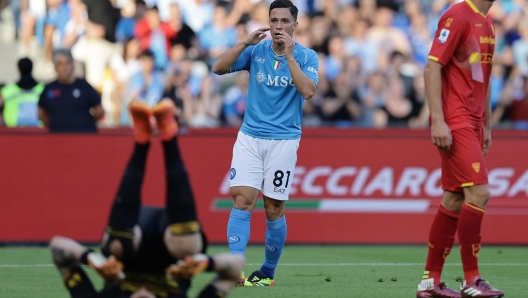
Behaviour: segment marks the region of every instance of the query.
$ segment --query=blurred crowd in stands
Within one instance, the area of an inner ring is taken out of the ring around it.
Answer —
[[[248,85],[249,75],[246,71],[221,77],[211,73],[211,67],[217,57],[258,27],[268,27],[269,0],[11,0],[0,7],[10,9],[15,17],[19,47],[18,56],[40,60],[49,81],[54,77],[53,50],[61,48],[70,49],[73,57],[75,76],[85,79],[100,94],[104,115],[98,126],[114,127],[131,125],[126,108],[131,100],[138,98],[153,104],[164,97],[175,100],[180,123],[190,127],[240,126],[243,120]],[[319,83],[316,95],[305,103],[303,125],[307,127],[329,126],[348,127],[399,127],[422,128],[428,126],[428,111],[425,99],[423,70],[439,19],[448,8],[461,0],[293,0],[299,10],[298,27],[294,34],[294,40],[316,51],[319,56]],[[489,13],[495,22],[496,48],[493,64],[491,100],[494,126],[528,129],[528,0],[498,0]]]

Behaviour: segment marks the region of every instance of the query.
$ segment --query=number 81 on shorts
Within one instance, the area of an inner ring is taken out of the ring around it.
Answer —
[[[283,189],[282,187],[284,183],[284,177],[285,175],[283,171],[279,170],[277,170],[274,175],[273,183],[274,187],[275,185],[274,192],[284,194],[288,188],[289,183],[290,179],[290,175],[291,171],[286,171],[286,175],[287,175],[285,184]]]

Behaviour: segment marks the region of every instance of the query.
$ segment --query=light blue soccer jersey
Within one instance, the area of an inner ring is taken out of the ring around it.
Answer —
[[[250,77],[244,120],[241,128],[242,132],[255,138],[268,139],[297,139],[301,137],[302,109],[304,98],[294,85],[287,63],[287,59],[283,55],[277,56],[272,49],[272,41],[266,40],[246,48],[231,67],[230,72],[245,70],[249,71]],[[295,59],[304,73],[318,85],[318,56],[314,51],[296,43],[293,50],[293,54]]]

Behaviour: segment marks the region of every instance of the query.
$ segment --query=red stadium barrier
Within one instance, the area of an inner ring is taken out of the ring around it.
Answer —
[[[292,199],[287,203],[288,243],[426,243],[430,224],[441,194],[440,182],[439,157],[429,138],[429,131],[393,130],[374,131],[370,130],[306,129],[302,138],[297,166],[292,183]],[[131,130],[102,130],[99,135],[49,135],[39,130],[4,130],[0,131],[0,242],[43,242],[58,234],[89,242],[96,242],[102,233],[116,188],[132,148]],[[495,131],[493,135],[493,145],[487,161],[493,198],[487,209],[483,225],[483,242],[498,244],[528,244],[528,172],[528,136],[527,132]],[[231,205],[229,190],[229,175],[232,147],[236,137],[236,130],[230,129],[213,130],[192,130],[180,138],[180,143],[197,201],[200,219],[211,242],[225,243],[227,222]],[[160,143],[155,141],[151,147],[143,191],[143,203],[164,206],[165,182]],[[253,213],[251,242],[260,243],[264,241],[265,219],[264,212],[260,209]]]

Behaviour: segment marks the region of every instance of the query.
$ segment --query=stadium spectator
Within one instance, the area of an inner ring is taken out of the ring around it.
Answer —
[[[207,51],[208,59],[208,63],[211,67],[218,56],[219,56],[228,49],[236,44],[237,35],[235,28],[228,25],[226,21],[227,14],[225,8],[219,6],[215,8],[212,24],[205,27],[199,34],[199,40],[202,47]]]
[[[518,74],[512,76],[506,84],[501,99],[492,115],[492,121],[496,124],[504,118],[511,120],[513,128],[517,129],[528,130],[528,74],[516,75]]]
[[[87,81],[74,77],[73,70],[73,58],[70,51],[65,49],[59,49],[54,52],[53,59],[58,79],[46,85],[40,96],[38,104],[38,115],[40,120],[48,127],[50,132],[72,132],[95,133],[97,121],[103,117],[104,111],[101,105],[101,99],[98,93]]]
[[[294,38],[295,41],[303,45],[307,46],[311,46],[312,44],[310,36],[311,19],[310,16],[306,15],[299,15],[298,20],[298,24]],[[266,36],[265,40],[266,39],[270,39],[271,37]],[[244,38],[239,38],[240,41]]]
[[[183,117],[183,104],[185,96],[191,96],[189,91],[187,87],[188,79],[188,74],[184,73],[179,69],[174,69],[174,73],[169,74],[168,85],[166,89],[163,97],[171,100],[175,103],[176,110],[175,114],[180,124],[181,125],[185,124],[185,120]]]
[[[350,33],[350,30],[354,20],[358,19],[358,15],[357,10],[354,6],[344,6],[338,13],[337,20],[334,20],[336,29],[333,34],[337,34],[344,38],[346,36]]]
[[[412,19],[416,16],[422,13],[421,3],[417,0],[408,0],[404,2],[403,6],[397,11],[392,23],[392,26],[401,30],[406,33],[408,33],[411,26]]]
[[[328,33],[330,30],[330,26],[328,20],[321,16],[317,16],[312,19],[310,31],[310,37],[313,50],[318,53],[323,53],[324,55],[328,55]]]
[[[213,94],[214,83],[212,78],[208,76],[201,78],[199,73],[195,73],[190,75],[190,81],[188,87],[188,91],[184,88],[185,92],[189,92],[190,94],[183,97],[184,117],[187,124],[192,127],[203,127],[212,128],[220,125],[219,118],[221,112],[222,102],[220,96],[217,94]],[[200,87],[199,92],[193,91],[192,82],[193,76],[196,81],[200,80]]]
[[[176,2],[179,6],[181,10],[183,18],[185,23],[191,27],[194,32],[198,32],[202,30],[205,26],[211,22],[213,15],[214,5],[208,1],[198,0],[176,0]]]
[[[382,126],[383,128],[383,123],[378,123],[378,126],[374,121],[374,111],[383,106],[384,98],[384,84],[383,86],[385,80],[381,72],[376,72],[369,75],[366,86],[361,86],[358,91],[362,103],[363,109],[363,115],[361,125],[369,127],[373,126],[378,127]]]
[[[490,81],[491,88],[490,93],[490,99],[491,109],[494,110],[497,106],[500,100],[501,96],[504,91],[506,69],[503,64],[493,61],[493,66]],[[511,78],[516,76],[510,75]]]
[[[413,103],[413,115],[409,121],[409,128],[424,128],[428,127],[429,123],[429,108],[426,102],[425,84],[423,74],[423,72],[421,72],[415,76],[413,80],[413,84],[412,93],[410,98]]]
[[[137,72],[130,78],[129,91],[129,96],[121,107],[121,122],[126,125],[130,123],[126,110],[128,109],[128,104],[134,100],[145,101],[149,106],[153,106],[162,99],[164,92],[164,77],[163,73],[155,68],[154,53],[149,50],[145,50],[140,54],[139,58],[141,66],[141,70]]]
[[[228,126],[239,127],[243,124],[242,123],[245,111],[247,97],[248,95],[248,88],[249,74],[246,72],[241,72],[236,75],[235,85],[228,89],[225,94],[223,100],[223,111],[226,123]]]
[[[21,46],[20,50],[19,55],[23,56],[28,55],[29,49],[34,35],[40,44],[44,43],[43,42],[43,29],[46,17],[46,0],[28,0],[26,1],[22,1],[20,9],[21,35]]]
[[[334,36],[329,39],[328,48],[329,54],[326,58],[325,65],[326,63],[326,76],[330,81],[334,81],[337,77],[337,75],[341,72],[345,59],[345,55],[342,38],[339,36]]]
[[[412,103],[409,99],[405,97],[405,87],[403,82],[399,77],[395,77],[389,80],[389,86],[386,91],[384,95],[384,102],[381,111],[386,114],[387,117],[381,116],[382,119],[386,119],[385,125],[381,126],[403,127],[407,126],[409,121],[412,116],[413,107]]]
[[[170,15],[168,23],[172,30],[173,30],[177,33],[169,39],[172,46],[178,45],[182,45],[188,52],[192,47],[197,52],[193,55],[196,59],[198,52],[197,54],[198,44],[195,32],[186,24],[182,20],[181,12],[179,7],[177,3],[172,3],[170,7]]]
[[[39,97],[44,88],[44,84],[38,82],[32,77],[33,64],[31,60],[27,58],[23,58],[18,61],[18,69],[20,74],[20,78],[17,83],[10,84],[0,88],[0,106],[3,110],[2,114],[5,125],[9,127],[26,126],[38,126],[39,122],[37,108]]]
[[[87,16],[86,7],[81,1],[77,1],[71,3],[71,17],[67,23],[64,31],[64,38],[62,46],[67,49],[71,50],[74,61],[75,77],[84,77],[84,65],[87,55],[86,47],[87,47],[86,29],[87,21]]]
[[[51,61],[54,48],[60,48],[64,39],[66,26],[69,20],[71,11],[71,5],[72,5],[80,0],[69,0],[65,1],[59,0],[47,0],[48,10],[45,22],[44,35],[45,57],[46,61]]]
[[[250,20],[246,24],[246,32],[253,32],[260,28],[267,27],[269,26],[269,5],[263,2],[260,2],[255,5],[251,11],[250,16]],[[268,33],[265,40],[271,40],[271,37]]]
[[[88,20],[86,30],[87,42],[86,51],[93,54],[87,55],[86,60],[86,79],[89,84],[98,90],[102,90],[102,84],[106,68],[109,60],[116,51],[115,40],[115,29],[117,18],[117,11],[112,5],[110,1],[104,0],[82,0],[86,7]]]
[[[122,43],[129,39],[134,38],[134,30],[137,20],[138,11],[134,0],[126,0],[123,5],[120,11],[121,16],[119,20],[116,24],[115,35],[116,41]]]
[[[360,18],[365,20],[369,22],[369,23],[373,23],[374,17],[377,9],[377,5],[376,1],[372,0],[357,0],[359,8],[359,11],[358,11]]]
[[[334,81],[333,88],[328,91],[321,105],[321,109],[325,120],[335,122],[340,126],[350,126],[353,121],[359,119],[362,115],[360,101],[352,86],[348,82],[346,79],[346,74],[342,71]]]
[[[375,14],[373,25],[367,32],[367,38],[375,41],[381,44],[383,49],[389,52],[398,51],[404,54],[411,54],[411,47],[408,39],[403,31],[397,28],[391,26],[394,14],[395,13],[388,8],[384,7],[380,7]]]
[[[368,24],[366,20],[362,19],[356,19],[351,25],[350,35],[345,38],[344,45],[346,51],[349,56],[356,56],[360,58],[364,72],[368,74],[377,70],[380,51],[380,47],[379,43],[370,38],[366,35],[368,28]]]
[[[518,31],[521,38],[513,42],[512,46],[515,62],[521,73],[528,73],[528,17],[526,17],[520,22]]]
[[[413,60],[422,67],[424,67],[426,63],[431,39],[432,39],[431,33],[427,26],[427,19],[425,15],[421,14],[416,14],[412,19],[411,23],[411,27],[409,29],[409,35],[412,51]]]
[[[174,31],[168,23],[161,22],[158,8],[154,6],[148,10],[144,17],[136,24],[135,31],[135,36],[139,39],[141,50],[150,50],[154,56],[155,67],[159,69],[164,69],[168,61],[168,56],[170,49],[170,39],[176,36],[177,32]]]
[[[110,93],[110,99],[112,104],[110,109],[105,108],[109,119],[106,119],[109,124],[121,123],[121,113],[124,103],[128,102],[127,98],[130,98],[130,87],[129,89],[130,78],[141,70],[141,64],[139,60],[140,49],[138,40],[134,39],[129,39],[125,41],[122,54],[114,54],[110,60],[109,64],[112,74],[112,81]]]
[[[19,18],[20,7],[21,5],[20,0],[10,0],[12,1],[4,0],[0,0],[0,20],[1,22],[3,18],[2,15],[3,13],[5,8],[9,6],[15,16],[14,18],[14,22],[13,26],[18,27],[19,23],[18,16]]]

